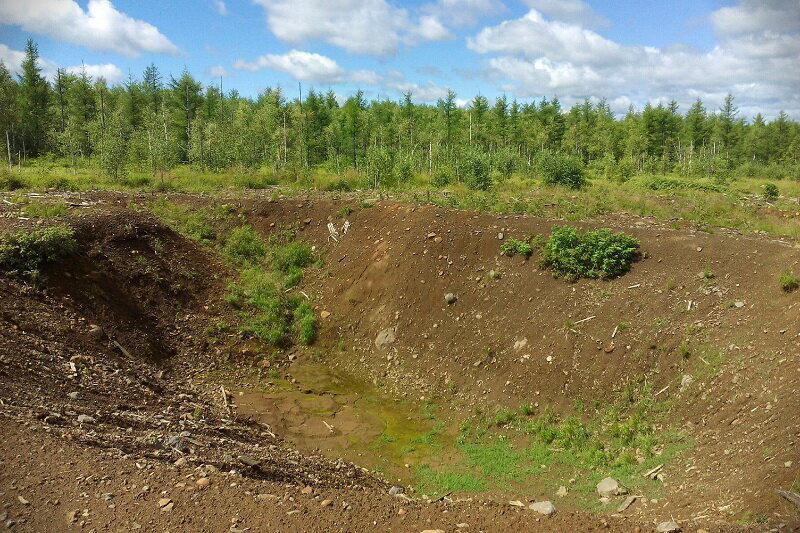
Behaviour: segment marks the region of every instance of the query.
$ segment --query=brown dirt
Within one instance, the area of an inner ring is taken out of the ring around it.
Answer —
[[[568,410],[576,398],[611,401],[628,382],[645,383],[676,404],[674,424],[685,428],[696,441],[692,452],[664,468],[666,497],[663,514],[719,531],[717,520],[731,518],[725,507],[768,513],[770,522],[792,524],[798,515],[773,492],[791,487],[798,477],[800,428],[796,420],[800,364],[800,296],[781,292],[776,274],[800,260],[797,243],[720,231],[712,234],[673,229],[655,221],[614,215],[590,224],[621,228],[637,236],[648,255],[619,280],[564,283],[529,261],[498,256],[498,232],[517,237],[547,232],[555,222],[531,217],[458,212],[433,206],[384,202],[362,209],[354,199],[303,198],[272,201],[257,197],[225,199],[240,205],[250,223],[265,233],[292,223],[325,254],[326,264],[302,286],[329,315],[316,348],[292,353],[301,360],[323,353],[327,364],[366,376],[401,398],[444,397],[456,412],[478,404],[518,406],[525,400]],[[209,344],[205,328],[232,315],[222,297],[229,271],[206,249],[123,204],[142,199],[106,193],[90,196],[91,206],[76,208],[65,220],[75,227],[82,251],[46,270],[43,284],[35,286],[0,275],[0,425],[0,500],[9,519],[27,521],[15,526],[37,531],[64,531],[68,511],[79,510],[74,524],[97,530],[130,529],[135,521],[146,530],[244,529],[278,531],[455,529],[455,523],[468,523],[468,531],[634,529],[634,524],[615,517],[563,512],[541,523],[507,505],[480,502],[408,504],[384,495],[386,484],[354,464],[296,452],[268,427],[237,415],[222,404],[219,384],[195,378],[200,374],[234,372],[254,351],[232,333],[221,346]],[[335,242],[328,237],[327,222],[342,226],[341,207],[351,206],[350,230]],[[206,464],[233,475],[213,473],[208,491],[189,490]],[[700,348],[722,348],[728,355],[713,372],[701,358]],[[7,210],[0,231],[32,225]],[[381,349],[375,345],[377,334],[390,328],[397,340]],[[156,501],[163,496],[174,499],[173,511],[161,512]],[[200,206],[216,200],[180,195],[178,200]],[[697,274],[707,268],[714,271],[713,283],[704,283]],[[311,484],[317,492],[313,497],[301,495],[298,488]],[[682,375],[695,375],[694,383],[681,392]],[[686,358],[678,347],[686,341],[696,350]],[[459,296],[452,306],[443,302],[446,291]],[[257,468],[242,463],[241,456],[258,458]],[[102,335],[90,335],[90,323],[102,326]],[[111,501],[95,497],[96,493],[114,493]],[[185,468],[170,464],[180,458],[188,459]],[[79,423],[81,414],[91,416],[95,422]],[[490,269],[500,273],[499,280],[486,277]],[[220,350],[235,354],[222,363]],[[335,503],[323,509],[319,501],[328,498]],[[629,324],[612,339],[615,326]],[[655,520],[639,516],[640,525]]]

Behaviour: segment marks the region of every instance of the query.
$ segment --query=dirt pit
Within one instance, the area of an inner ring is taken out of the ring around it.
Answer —
[[[0,274],[0,417],[4,438],[0,450],[0,512],[11,528],[45,531],[88,529],[308,531],[417,530],[647,531],[670,519],[689,531],[792,531],[799,511],[775,491],[800,492],[800,429],[796,418],[800,373],[800,299],[777,286],[776,274],[800,263],[797,242],[717,230],[713,233],[619,214],[591,221],[589,227],[611,227],[637,236],[648,255],[620,279],[565,282],[531,260],[499,254],[499,236],[546,235],[557,222],[533,217],[456,211],[428,204],[363,201],[355,196],[290,198],[173,196],[167,199],[100,193],[77,198],[51,197],[72,206],[67,216],[37,222],[18,215],[12,199],[2,205],[1,232],[61,222],[75,229],[76,252],[40,269],[35,280]],[[319,325],[313,343],[276,347],[260,340],[256,310],[239,302],[232,285],[244,279],[243,267],[226,255],[232,231],[249,225],[267,246],[263,266],[276,259],[275,242],[289,234],[312,249],[314,257],[283,291]],[[596,484],[609,475],[623,484],[623,493],[601,499]],[[526,505],[553,501],[557,514],[544,518]],[[402,496],[388,494],[393,485],[403,487]],[[332,240],[329,224],[344,229]]]

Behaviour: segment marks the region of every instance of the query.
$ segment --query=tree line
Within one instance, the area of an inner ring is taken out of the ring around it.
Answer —
[[[564,110],[556,97],[521,103],[501,95],[492,102],[478,94],[465,106],[458,106],[453,90],[434,105],[415,103],[409,91],[399,101],[379,100],[368,102],[360,90],[340,104],[333,92],[308,91],[291,98],[279,87],[266,88],[254,99],[201,84],[185,69],[179,77],[165,76],[152,64],[138,77],[110,86],[104,79],[58,69],[51,82],[42,75],[36,43],[28,41],[20,74],[14,78],[0,61],[0,132],[4,133],[8,166],[41,156],[63,157],[73,166],[96,163],[117,180],[131,170],[163,175],[179,163],[218,172],[231,168],[300,174],[316,169],[339,173],[352,170],[372,184],[390,186],[426,172],[436,185],[465,180],[482,189],[515,173],[533,172],[545,154],[561,154],[608,177],[627,179],[638,173],[674,173],[686,176],[712,176],[724,179],[736,171],[799,179],[800,125],[782,112],[770,122],[759,114],[749,120],[741,116],[730,94],[719,109],[709,111],[699,98],[684,114],[676,102],[630,110],[617,118],[605,100],[594,103],[588,100]]]

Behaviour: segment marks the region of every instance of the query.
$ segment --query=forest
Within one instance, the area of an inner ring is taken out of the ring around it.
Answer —
[[[16,77],[0,62],[0,130],[6,144],[4,154],[8,168],[27,165],[28,160],[54,158],[73,169],[90,167],[101,171],[114,180],[123,180],[132,172],[163,176],[178,165],[211,172],[231,170],[272,174],[278,179],[296,179],[315,171],[356,177],[364,187],[393,187],[424,175],[434,187],[459,182],[475,190],[486,190],[515,174],[522,176],[551,174],[568,186],[581,186],[583,173],[624,181],[638,174],[671,174],[688,178],[707,178],[722,182],[734,176],[800,180],[800,125],[783,112],[773,119],[742,117],[731,94],[719,109],[708,109],[699,98],[684,113],[675,101],[615,115],[606,101],[585,101],[565,110],[556,97],[524,102],[501,96],[492,101],[476,94],[466,106],[458,106],[453,90],[434,105],[416,103],[410,91],[399,100],[367,100],[360,90],[341,103],[332,90],[324,92],[298,87],[294,98],[282,87],[268,87],[254,98],[242,97],[235,89],[223,93],[218,86],[204,86],[185,69],[179,77],[163,75],[153,63],[137,78],[133,76],[115,86],[82,72],[74,74],[59,68],[50,82],[42,73],[37,45],[30,40],[20,74]]]

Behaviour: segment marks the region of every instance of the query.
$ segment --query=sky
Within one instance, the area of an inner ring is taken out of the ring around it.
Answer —
[[[749,118],[759,113],[773,119],[781,109],[800,121],[800,0],[673,0],[665,3],[624,0],[111,0],[0,0],[0,58],[12,72],[18,72],[27,38],[38,42],[44,72],[51,77],[58,66],[117,83],[139,78],[147,65],[154,62],[165,76],[179,76],[185,67],[205,85],[215,84],[251,97],[268,87],[281,86],[290,98],[301,89],[333,90],[341,100],[361,88],[368,99],[398,99],[408,90],[417,102],[434,102],[453,89],[461,106],[479,93],[491,99],[501,95],[524,102],[557,96],[565,107],[587,99],[606,99],[616,113],[624,114],[628,108],[676,100],[684,113],[698,96],[711,111],[718,109],[727,93],[733,93],[741,117]]]

